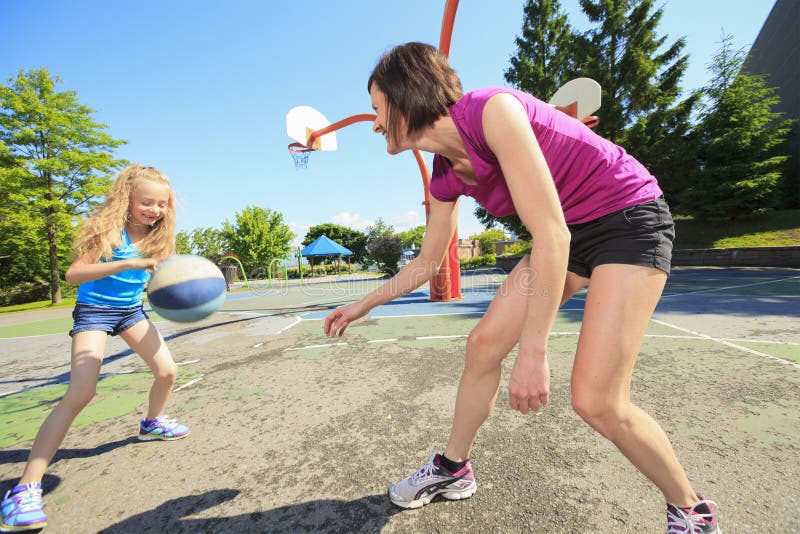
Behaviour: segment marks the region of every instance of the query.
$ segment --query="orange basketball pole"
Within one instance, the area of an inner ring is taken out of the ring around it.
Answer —
[[[447,254],[439,268],[438,272],[430,282],[430,298],[434,301],[445,301],[457,299],[462,299],[460,284],[460,263],[458,253],[458,233],[456,228],[453,234]],[[298,143],[292,143],[288,147],[306,150],[313,147],[315,140],[324,135],[357,122],[375,121],[376,114],[357,114],[331,124],[318,130],[311,132],[305,145]],[[455,17],[458,6],[458,0],[446,0],[440,37],[439,51],[448,57]],[[430,174],[425,161],[419,150],[414,149],[413,152],[421,172],[424,191],[424,202],[427,223],[430,214],[429,193]]]
[[[432,279],[430,284],[431,300],[439,300],[444,301],[462,299],[460,283],[460,262],[458,252],[458,231],[456,227],[447,254],[436,276]],[[447,0],[445,5],[440,36],[439,50],[445,57],[449,56],[453,28],[459,0]],[[428,187],[426,183],[426,202],[428,198]]]

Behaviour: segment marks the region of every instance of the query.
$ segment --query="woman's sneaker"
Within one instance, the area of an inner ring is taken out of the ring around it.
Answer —
[[[449,472],[441,465],[440,456],[436,451],[431,451],[429,462],[418,471],[409,477],[391,486],[388,491],[390,500],[396,505],[403,508],[418,508],[429,503],[437,495],[441,495],[445,498],[451,500],[465,499],[473,495],[477,488],[472,467],[469,461],[456,473]]]
[[[41,529],[47,525],[47,516],[43,513],[42,491],[40,483],[31,483],[17,486],[7,492],[1,504],[2,516],[2,522],[0,526],[0,532],[15,532]]]
[[[700,500],[696,504],[689,508],[681,508],[671,504],[667,505],[667,517],[668,523],[667,534],[721,534],[716,517],[718,513],[718,509],[717,504],[698,495]]]
[[[144,419],[140,421],[140,429],[138,439],[143,441],[160,440],[177,440],[186,437],[190,432],[189,428],[180,424],[175,420],[166,418],[168,416],[161,416],[153,420]]]

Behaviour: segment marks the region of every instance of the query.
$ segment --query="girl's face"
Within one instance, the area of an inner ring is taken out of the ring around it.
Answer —
[[[130,217],[132,222],[141,224],[147,226],[151,226],[164,217],[169,208],[171,192],[169,185],[148,180],[140,180],[135,184],[130,197],[129,211]]]
[[[384,136],[387,143],[387,152],[390,154],[395,154],[411,148],[407,140],[405,135],[398,134],[399,138],[391,139],[388,133],[388,106],[385,95],[373,82],[370,91],[372,106],[376,113],[376,118],[373,124],[373,131]],[[395,113],[394,120],[402,120],[402,117],[398,117]],[[403,132],[406,130],[401,126],[398,131]]]

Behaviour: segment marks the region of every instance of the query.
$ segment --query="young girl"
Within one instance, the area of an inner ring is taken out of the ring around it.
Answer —
[[[715,504],[695,494],[661,426],[630,399],[631,377],[641,341],[669,274],[674,226],[656,179],[622,148],[602,138],[580,122],[526,93],[499,87],[463,93],[459,78],[436,48],[422,43],[407,43],[384,54],[367,82],[376,116],[373,130],[385,137],[389,154],[415,149],[434,153],[429,219],[420,255],[387,283],[357,302],[335,309],[325,320],[326,335],[341,335],[347,326],[372,308],[417,288],[436,273],[456,227],[458,196],[469,195],[496,217],[517,213],[534,238],[533,253],[522,260],[510,274],[467,340],[465,365],[458,390],[450,438],[443,454],[435,454],[421,470],[389,488],[389,498],[398,506],[411,509],[428,504],[436,495],[459,500],[473,495],[477,488],[469,456],[478,431],[494,406],[500,381],[502,361],[518,343],[518,353],[508,384],[510,408],[526,414],[549,402],[548,338],[559,307],[584,286],[589,286],[571,378],[572,407],[591,427],[610,441],[661,490],[666,500],[668,533],[718,532]]]
[[[174,194],[167,177],[153,167],[133,165],[122,170],[112,185],[104,204],[79,230],[75,242],[76,258],[66,272],[67,283],[80,284],[73,315],[70,383],[67,392],[40,427],[19,484],[7,492],[2,504],[2,532],[40,529],[48,523],[43,511],[41,481],[45,471],[75,418],[94,396],[108,335],[119,335],[146,363],[154,375],[146,417],[139,424],[139,440],[174,440],[186,437],[190,429],[162,415],[176,379],[177,368],[162,336],[143,311],[142,294],[151,271],[166,257],[174,253]]]

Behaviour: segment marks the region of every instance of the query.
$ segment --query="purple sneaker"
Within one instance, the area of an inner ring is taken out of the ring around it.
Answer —
[[[2,522],[0,526],[0,532],[16,532],[41,529],[47,525],[47,517],[43,511],[41,483],[31,483],[16,486],[11,490],[7,492],[1,506],[2,512]]]
[[[176,420],[168,419],[167,416],[160,416],[153,420],[142,419],[140,423],[140,429],[138,439],[143,441],[160,440],[168,441],[181,439],[187,436],[190,432],[189,428],[184,425],[179,424]]]
[[[718,511],[717,504],[698,495],[700,501],[688,508],[681,508],[671,504],[667,505],[667,518],[668,522],[667,534],[722,534],[716,518]]]
[[[388,491],[390,500],[396,505],[403,508],[418,508],[429,503],[437,495],[441,495],[445,498],[451,500],[465,499],[472,496],[477,488],[471,464],[468,460],[466,465],[456,473],[451,473],[442,467],[440,463],[440,455],[435,451],[431,451],[429,462],[414,474],[407,478],[391,486]]]

